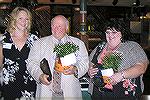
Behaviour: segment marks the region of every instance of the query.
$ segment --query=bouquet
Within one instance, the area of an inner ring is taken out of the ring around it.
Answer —
[[[59,71],[60,72],[64,72],[62,71],[66,69],[70,67],[67,66],[77,63],[76,62],[75,52],[79,50],[79,46],[75,45],[75,44],[70,42],[66,42],[66,43],[59,44],[55,46],[54,51],[55,53],[56,51],[57,58],[55,64],[55,70]]]
[[[106,54],[102,60],[102,64],[99,64],[97,67],[99,68],[99,72],[97,74],[94,78],[94,83],[98,86],[100,90],[112,90],[113,88],[114,87],[110,84],[110,80],[109,77],[113,75],[115,70],[115,73],[120,65],[121,61],[121,56],[122,54],[118,52],[110,52]]]

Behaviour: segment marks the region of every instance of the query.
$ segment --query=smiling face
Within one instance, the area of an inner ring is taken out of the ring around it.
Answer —
[[[106,38],[107,42],[110,47],[116,47],[120,42],[121,44],[121,39],[122,35],[120,31],[118,31],[114,28],[108,28],[105,33],[106,33]]]
[[[16,19],[16,31],[17,29],[20,30],[25,31],[27,28],[29,24],[29,18],[26,12],[22,10],[22,11],[19,12]]]
[[[55,38],[59,40],[63,38],[67,33],[68,25],[67,19],[65,17],[58,15],[60,16],[56,16],[52,21],[51,24],[52,34]]]
[[[32,22],[32,16],[29,10],[23,7],[16,7],[10,14],[10,15],[7,25],[7,29],[6,30],[10,33],[14,33],[16,31],[26,31],[28,33],[30,31]]]

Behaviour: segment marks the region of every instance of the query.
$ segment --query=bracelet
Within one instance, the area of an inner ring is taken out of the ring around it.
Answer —
[[[78,78],[78,70],[76,66],[74,66],[75,70],[74,76],[77,78]]]
[[[76,70],[74,74],[75,77],[78,78],[78,71]]]
[[[124,72],[121,72],[121,75],[124,80],[125,78]]]

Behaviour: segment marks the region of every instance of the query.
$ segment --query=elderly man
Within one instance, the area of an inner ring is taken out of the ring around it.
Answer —
[[[78,79],[84,75],[88,70],[88,55],[84,42],[83,43],[80,39],[70,36],[67,35],[69,24],[68,20],[63,16],[62,15],[58,15],[52,19],[51,22],[52,35],[42,38],[35,42],[34,46],[32,48],[27,61],[27,67],[32,76],[34,77],[37,82],[37,91],[36,93],[37,99],[53,99],[51,98],[58,99],[63,99],[78,100],[82,99],[81,88],[80,83]],[[80,48],[79,49],[79,50],[75,52],[76,63],[70,65],[69,68],[60,73],[58,71],[57,74],[61,74],[61,78],[59,80],[61,81],[59,86],[55,86],[59,82],[54,82],[58,79],[55,79],[55,75],[56,73],[54,74],[55,69],[54,69],[56,61],[57,56],[55,52],[54,51],[55,46],[61,42],[62,43],[73,43]],[[40,68],[40,63],[44,57],[48,61],[49,67],[53,76],[51,81],[49,81],[46,79],[50,76],[45,74],[44,74]],[[55,90],[53,87],[59,88]]]

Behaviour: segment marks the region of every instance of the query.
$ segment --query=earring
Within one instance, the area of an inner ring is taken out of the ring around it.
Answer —
[[[123,42],[123,38],[122,37],[120,38],[121,42]]]

